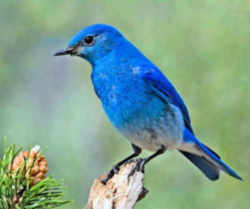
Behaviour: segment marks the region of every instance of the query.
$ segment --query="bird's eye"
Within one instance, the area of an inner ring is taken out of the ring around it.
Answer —
[[[84,44],[89,46],[94,44],[94,36],[86,36],[83,41],[84,41]]]

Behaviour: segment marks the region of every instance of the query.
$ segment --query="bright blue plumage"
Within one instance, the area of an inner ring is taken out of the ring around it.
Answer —
[[[204,173],[209,179],[214,180],[219,179],[219,171],[221,170],[234,177],[240,179],[239,175],[223,162],[218,155],[209,148],[201,143],[195,136],[192,127],[188,111],[182,99],[174,87],[170,82],[154,64],[149,60],[118,31],[114,27],[102,24],[96,24],[85,28],[76,34],[69,43],[68,48],[56,54],[57,56],[69,54],[81,57],[87,60],[92,66],[93,70],[91,76],[95,91],[102,103],[103,107],[111,122],[131,143],[135,152],[130,156],[116,165],[118,167],[129,159],[138,155],[142,149],[147,149],[157,153],[144,161],[146,163],[157,155],[162,153],[167,149],[177,149]]]

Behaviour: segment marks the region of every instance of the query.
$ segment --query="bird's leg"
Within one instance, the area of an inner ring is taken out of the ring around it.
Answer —
[[[154,158],[158,156],[159,155],[163,154],[166,150],[166,146],[165,148],[162,144],[161,147],[153,154],[146,158],[142,159],[138,159],[136,164],[134,168],[131,171],[129,175],[129,177],[133,175],[136,171],[142,171],[144,174],[145,165]]]
[[[107,175],[107,177],[102,180],[102,183],[105,184],[111,179],[114,175],[115,174],[119,172],[120,166],[127,162],[131,159],[137,156],[141,153],[141,148],[133,144],[132,143],[132,147],[134,151],[134,153],[130,155],[121,161],[119,162],[114,166],[113,167],[109,172]]]
[[[155,153],[144,159],[144,167],[145,165],[146,164],[154,158],[158,156],[159,155],[163,154],[166,150],[166,149],[162,144],[161,146]]]

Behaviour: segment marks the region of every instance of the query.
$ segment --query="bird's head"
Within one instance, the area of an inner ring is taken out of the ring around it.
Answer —
[[[94,24],[96,25],[91,25],[86,27],[80,31],[75,35],[73,37],[70,41],[67,48],[55,53],[55,56],[69,55],[82,57],[88,61],[92,64],[93,64],[103,57],[110,53],[116,46],[118,46],[122,37],[121,33],[118,30],[111,26],[103,24]]]

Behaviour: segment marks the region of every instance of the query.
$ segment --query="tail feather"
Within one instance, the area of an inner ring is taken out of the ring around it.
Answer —
[[[219,177],[219,170],[223,171],[229,175],[237,179],[242,180],[242,179],[236,172],[220,159],[219,155],[203,144],[191,133],[186,129],[184,133],[184,140],[186,143],[186,147],[184,144],[184,149],[180,150],[183,155],[185,156],[199,168],[209,179],[214,180],[218,179]]]
[[[186,157],[195,165],[211,180],[214,181],[218,179],[219,179],[219,169],[213,164],[209,161],[203,157],[190,153],[183,151],[179,151]]]
[[[210,148],[203,144],[203,146],[204,146],[211,152],[218,158],[221,159],[221,157],[215,152]]]
[[[216,155],[212,154],[214,153],[209,150],[209,148],[208,150],[206,146],[199,142],[198,144],[197,144],[199,148],[203,151],[206,156],[206,158],[211,159],[211,163],[212,162],[216,165],[222,170],[229,175],[237,179],[242,180],[242,179],[236,172],[220,159],[216,157]]]

